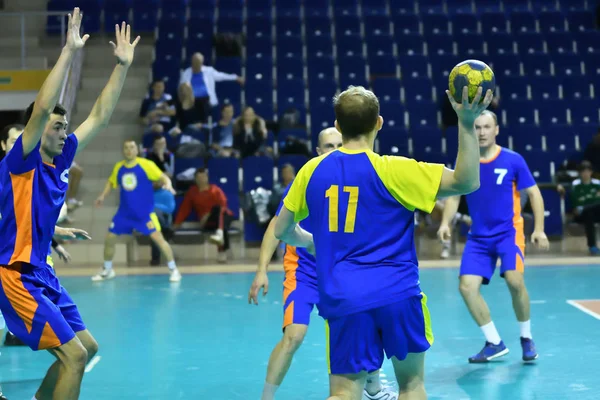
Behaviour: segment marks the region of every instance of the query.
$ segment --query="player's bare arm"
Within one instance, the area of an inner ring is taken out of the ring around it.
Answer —
[[[534,232],[532,233],[531,240],[538,248],[545,250],[549,249],[549,241],[544,231],[545,213],[545,208],[543,198],[540,190],[537,184],[525,189],[530,201],[534,216]]]
[[[280,240],[292,246],[306,248],[310,253],[314,255],[314,248],[313,235],[300,227],[294,220],[294,214],[284,206],[281,211],[275,225],[275,237]]]
[[[482,95],[482,89],[480,87],[472,103],[468,103],[468,89],[464,86],[462,101],[459,105],[447,90],[447,94],[449,99],[458,117],[459,137],[459,146],[455,170],[444,169],[438,193],[438,197],[443,197],[459,195],[471,193],[479,188],[479,168],[480,152],[478,140],[475,132],[474,125],[475,120],[489,105],[493,98],[493,92],[488,90],[483,101],[480,103]]]
[[[78,141],[78,152],[82,150],[100,131],[106,128],[119,99],[125,80],[128,71],[134,57],[134,51],[140,39],[139,35],[131,44],[131,26],[123,22],[121,26],[115,24],[116,43],[110,42],[113,48],[114,55],[117,59],[117,64],[108,82],[93,107],[89,116],[75,131]]]
[[[66,43],[62,50],[61,54],[55,65],[49,74],[36,97],[31,117],[28,122],[25,128],[22,136],[23,146],[23,155],[26,156],[33,150],[41,139],[45,126],[49,119],[59,99],[62,87],[73,58],[76,51],[82,48],[89,37],[89,35],[80,36],[80,29],[82,18],[79,8],[75,8],[72,14],[68,14],[68,29],[66,37]]]
[[[168,191],[175,195],[177,193],[176,192],[173,187],[172,182],[168,175],[164,173],[160,176],[159,181],[163,189]]]
[[[108,196],[112,190],[112,185],[109,180],[107,181],[104,188],[102,192],[95,201],[95,203],[94,203],[96,207],[100,207],[103,203],[107,195]]]
[[[450,224],[452,220],[456,214],[458,210],[460,202],[460,196],[452,196],[446,200],[439,229],[437,234],[440,239],[445,241],[451,239],[451,231]]]
[[[269,282],[267,274],[269,264],[279,244],[279,240],[275,236],[275,227],[278,217],[274,216],[271,220],[264,234],[260,249],[257,272],[251,286],[248,297],[248,303],[258,305],[258,296],[261,288],[263,290],[263,296],[268,295]]]

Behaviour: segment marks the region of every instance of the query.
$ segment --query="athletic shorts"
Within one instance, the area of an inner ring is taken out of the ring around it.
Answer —
[[[0,266],[0,309],[5,319],[8,329],[33,350],[39,350],[55,348],[67,343],[75,337],[75,333],[86,329],[76,305],[65,289],[60,284],[52,268],[48,267],[44,268],[35,267],[30,264],[18,262],[8,266]]]
[[[504,277],[504,272],[516,270],[524,273],[525,240],[523,235],[519,235],[514,232],[508,233],[489,238],[480,238],[469,236],[466,243],[461,262],[460,275],[474,275],[483,277],[483,284],[488,284],[493,276],[497,263],[497,259],[501,259],[500,276]]]
[[[400,360],[405,359],[409,353],[422,353],[430,348],[434,340],[431,328],[430,316],[427,306],[427,297],[422,293],[391,304],[377,308],[340,317],[326,320],[326,336],[328,365],[330,374],[355,374],[363,371],[372,372],[381,368],[384,360],[384,352],[388,359],[394,357]]]
[[[139,219],[128,217],[126,214],[117,212],[113,218],[113,219],[108,231],[116,235],[131,235],[134,231],[142,235],[147,236],[157,231],[161,231],[160,223],[155,213],[151,213],[147,218]]]
[[[294,274],[288,273],[284,282],[283,303],[283,311],[284,315],[283,324],[283,329],[292,324],[296,324],[309,325],[310,317],[314,307],[318,302],[319,296],[316,282],[311,283],[306,280],[297,280]]]

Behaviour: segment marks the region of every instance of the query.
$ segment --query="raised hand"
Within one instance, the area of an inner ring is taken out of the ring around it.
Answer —
[[[479,87],[476,95],[472,103],[469,103],[468,98],[468,86],[463,87],[462,99],[461,103],[457,103],[447,89],[446,93],[452,106],[456,113],[460,122],[468,125],[472,125],[477,117],[487,108],[493,99],[493,93],[490,89],[486,92],[484,100],[480,102],[482,94],[482,87]]]
[[[131,27],[123,21],[121,27],[117,24],[115,26],[116,44],[111,41],[110,43],[113,47],[115,56],[117,57],[119,64],[126,66],[131,65],[134,57],[134,50],[140,40],[140,36],[137,36],[133,43],[130,42],[131,34]]]
[[[82,14],[79,8],[75,8],[72,14],[68,14],[68,29],[66,39],[66,47],[72,50],[78,50],[84,46],[89,37],[87,34],[80,38],[80,31],[82,18]]]

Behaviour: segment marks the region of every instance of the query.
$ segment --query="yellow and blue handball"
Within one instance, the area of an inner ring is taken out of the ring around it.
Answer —
[[[457,102],[462,102],[462,94],[464,86],[468,86],[469,103],[473,101],[479,87],[481,86],[483,90],[481,100],[482,101],[488,89],[495,90],[495,79],[493,71],[488,65],[481,61],[477,60],[466,60],[456,65],[449,74],[449,89],[450,93]]]

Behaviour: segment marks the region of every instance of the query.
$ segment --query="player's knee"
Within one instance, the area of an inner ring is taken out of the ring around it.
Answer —
[[[94,338],[90,338],[90,340],[86,342],[84,346],[87,352],[87,361],[88,361],[94,357],[98,352],[99,348],[99,346],[97,342]]]
[[[81,342],[78,342],[75,346],[75,344],[64,351],[61,360],[66,367],[71,368],[77,370],[83,370],[88,360],[88,352]]]
[[[513,271],[505,273],[505,279],[510,291],[516,293],[518,293],[525,290],[525,285],[522,273],[516,272],[511,272]]]
[[[479,285],[474,282],[473,282],[466,280],[461,279],[459,283],[459,290],[463,297],[464,296],[471,296],[475,294],[479,291]]]
[[[292,329],[287,329],[283,339],[283,345],[284,351],[292,353],[296,352],[302,344],[305,336],[305,334],[303,331]]]

